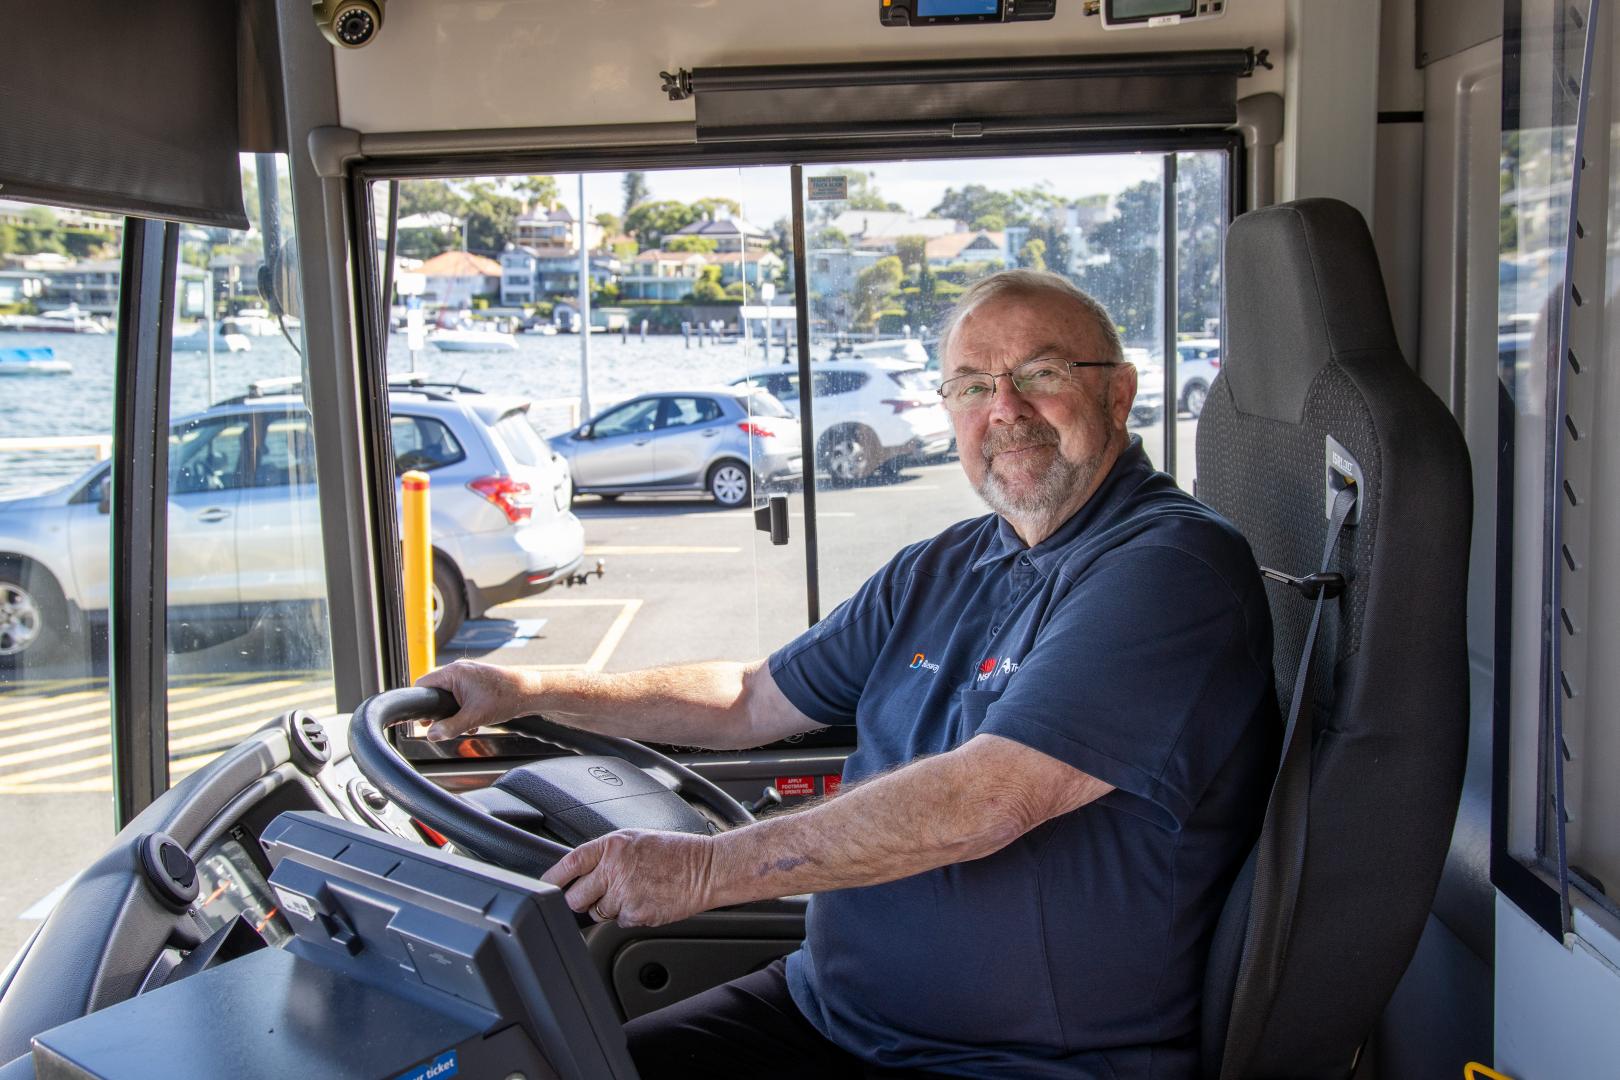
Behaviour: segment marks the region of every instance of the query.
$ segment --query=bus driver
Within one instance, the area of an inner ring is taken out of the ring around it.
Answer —
[[[1015,269],[984,278],[963,294],[941,337],[944,397],[967,476],[992,511],[904,549],[828,617],[762,662],[700,664],[624,674],[543,674],[459,661],[420,680],[455,694],[461,710],[429,731],[438,739],[530,712],[588,730],[665,743],[744,749],[831,724],[856,728],[839,795],[717,836],[621,830],[580,846],[545,874],[576,910],[627,925],[664,925],[710,908],[806,892],[811,898],[803,948],[767,968],[628,1023],[629,1046],[643,1076],[863,1076],[902,1070],[965,1076],[1162,1078],[1194,1076],[1204,956],[1229,883],[1259,828],[1279,729],[1271,675],[1272,635],[1267,601],[1247,542],[1227,523],[1154,469],[1127,426],[1138,378],[1103,307],[1058,275]]]

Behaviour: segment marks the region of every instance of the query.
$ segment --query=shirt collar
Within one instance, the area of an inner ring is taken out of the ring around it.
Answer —
[[[1063,548],[1086,531],[1090,525],[1106,516],[1110,509],[1152,472],[1153,468],[1147,457],[1139,436],[1132,434],[1125,449],[1120,453],[1103,482],[1087,501],[1051,535],[1032,548],[1028,548],[1005,517],[996,516],[996,531],[985,552],[972,566],[975,571],[995,564],[1005,559],[1028,552],[1036,569],[1044,575],[1059,557]]]

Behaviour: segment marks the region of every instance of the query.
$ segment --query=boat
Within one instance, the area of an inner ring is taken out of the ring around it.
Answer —
[[[0,376],[44,375],[49,374],[70,374],[72,370],[71,364],[65,360],[57,358],[53,348],[42,346],[40,347],[0,348]]]
[[[215,352],[237,353],[251,350],[252,344],[248,337],[238,333],[219,333],[214,336],[213,347]],[[196,330],[186,334],[173,336],[172,347],[174,352],[204,352],[208,350],[208,337],[204,331]]]
[[[492,330],[460,329],[439,330],[427,338],[429,342],[442,351],[473,352],[514,351],[518,347],[513,334]]]
[[[98,318],[86,313],[75,305],[70,305],[66,308],[37,315],[0,316],[0,330],[41,333],[76,333],[104,335],[109,332],[107,326]]]

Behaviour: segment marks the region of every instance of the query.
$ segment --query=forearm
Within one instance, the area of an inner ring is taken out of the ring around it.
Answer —
[[[806,811],[774,817],[715,838],[711,879],[715,907],[786,895],[879,884],[954,863],[975,860],[999,850],[1056,811],[1075,808],[1111,789],[1095,780],[1058,801],[1029,797],[1017,783],[1007,783],[1001,770],[985,770],[980,756],[959,750],[920,761],[852,788]]]
[[[559,723],[585,730],[650,742],[732,749],[758,745],[771,739],[756,735],[749,700],[759,666],[731,662],[711,662],[624,673],[581,673],[559,672],[531,673],[518,714],[539,713]]]

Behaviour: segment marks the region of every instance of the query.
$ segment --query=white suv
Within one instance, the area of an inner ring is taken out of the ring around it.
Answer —
[[[813,361],[810,369],[814,391],[813,414],[817,466],[836,484],[858,483],[882,467],[907,459],[921,459],[948,454],[954,439],[952,427],[938,396],[934,379],[918,364],[895,359],[873,358]],[[773,394],[798,418],[801,395],[797,368],[779,366],[756,370],[740,381]]]

